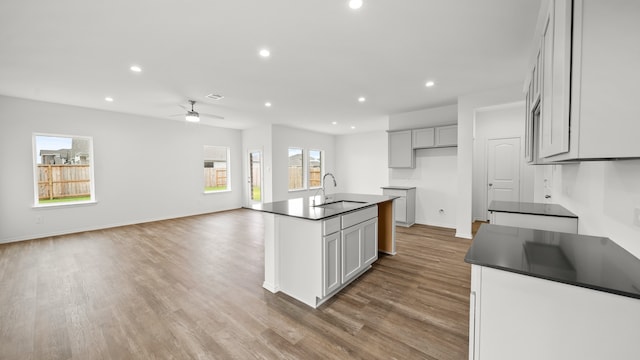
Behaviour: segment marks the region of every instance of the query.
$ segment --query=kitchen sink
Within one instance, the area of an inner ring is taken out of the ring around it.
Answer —
[[[336,201],[334,202],[317,205],[314,207],[319,207],[323,208],[340,210],[343,209],[347,209],[359,206],[367,202],[351,201],[344,200],[342,201]]]

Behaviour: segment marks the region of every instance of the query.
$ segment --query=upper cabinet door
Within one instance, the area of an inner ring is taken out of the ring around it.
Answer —
[[[413,148],[415,149],[422,148],[435,147],[435,128],[425,128],[423,129],[417,129],[413,130]]]
[[[412,145],[412,130],[407,130],[403,131],[393,131],[388,133],[388,168],[415,168],[414,157],[414,151]]]
[[[457,139],[458,141],[457,132],[457,125],[452,125],[448,126],[439,127],[435,128],[435,142],[437,147],[442,147],[457,146]]]
[[[550,0],[546,18],[543,23],[542,42],[542,70],[542,95],[540,126],[540,136],[539,153],[542,158],[569,152],[569,121],[571,58],[571,0]]]

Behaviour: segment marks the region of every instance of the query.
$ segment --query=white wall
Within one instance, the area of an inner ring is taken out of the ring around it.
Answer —
[[[473,135],[475,119],[477,110],[487,107],[523,101],[524,97],[522,90],[522,84],[514,84],[514,85],[488,91],[460,96],[458,99],[458,138],[457,197],[456,237],[471,238],[471,226],[473,219],[472,215],[473,183]]]
[[[151,118],[0,96],[0,152],[3,156],[3,168],[0,174],[0,242],[6,242],[163,219],[237,208],[241,206],[242,192],[241,131],[219,128],[170,120]],[[32,136],[34,132],[88,136],[93,136],[95,174],[96,204],[33,209],[33,167]],[[203,145],[231,146],[232,192],[203,194]],[[44,223],[36,224],[35,217],[42,217]]]
[[[456,224],[457,172],[457,148],[444,148],[440,149],[422,149],[416,151],[416,169],[389,169],[389,185],[416,187],[416,223],[453,228]],[[389,117],[389,130],[394,130],[418,128],[452,124],[457,123],[457,105],[445,106],[398,114],[394,114]]]
[[[634,212],[636,208],[640,208],[640,160],[622,160],[618,161],[584,162],[578,164],[556,165],[553,174],[553,195],[554,203],[558,203],[579,216],[579,233],[583,234],[609,237],[621,246],[640,258],[640,226],[634,224]]]
[[[320,133],[278,125],[272,125],[272,185],[273,197],[272,201],[279,201],[288,199],[309,196],[311,196],[318,190],[288,191],[288,147],[294,147],[303,148],[305,151],[305,162],[308,161],[307,156],[307,150],[324,150],[324,158],[325,173],[330,172],[335,172],[335,137],[331,135]],[[332,184],[326,187],[327,193],[342,192],[341,178],[337,177],[338,188],[334,189]]]
[[[487,215],[487,143],[489,139],[508,138],[520,138],[521,149],[518,156],[521,160],[520,173],[520,201],[527,202],[533,202],[535,176],[533,166],[527,165],[524,156],[525,103],[520,102],[501,106],[479,109],[476,114],[475,123],[474,149],[473,158],[473,219],[487,221]]]
[[[367,194],[382,194],[381,187],[388,185],[388,179],[389,175],[387,149],[388,137],[385,131],[362,133],[336,136],[336,175],[343,192]]]

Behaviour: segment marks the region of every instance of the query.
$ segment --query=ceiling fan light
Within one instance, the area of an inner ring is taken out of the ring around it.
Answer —
[[[194,111],[188,111],[188,112],[185,118],[187,122],[199,122],[200,120],[198,112]]]

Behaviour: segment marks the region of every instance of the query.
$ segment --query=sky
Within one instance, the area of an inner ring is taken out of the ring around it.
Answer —
[[[39,156],[40,150],[47,150],[72,149],[72,138],[70,137],[39,136],[36,136],[36,153],[37,163],[40,164],[41,162],[41,157]]]

